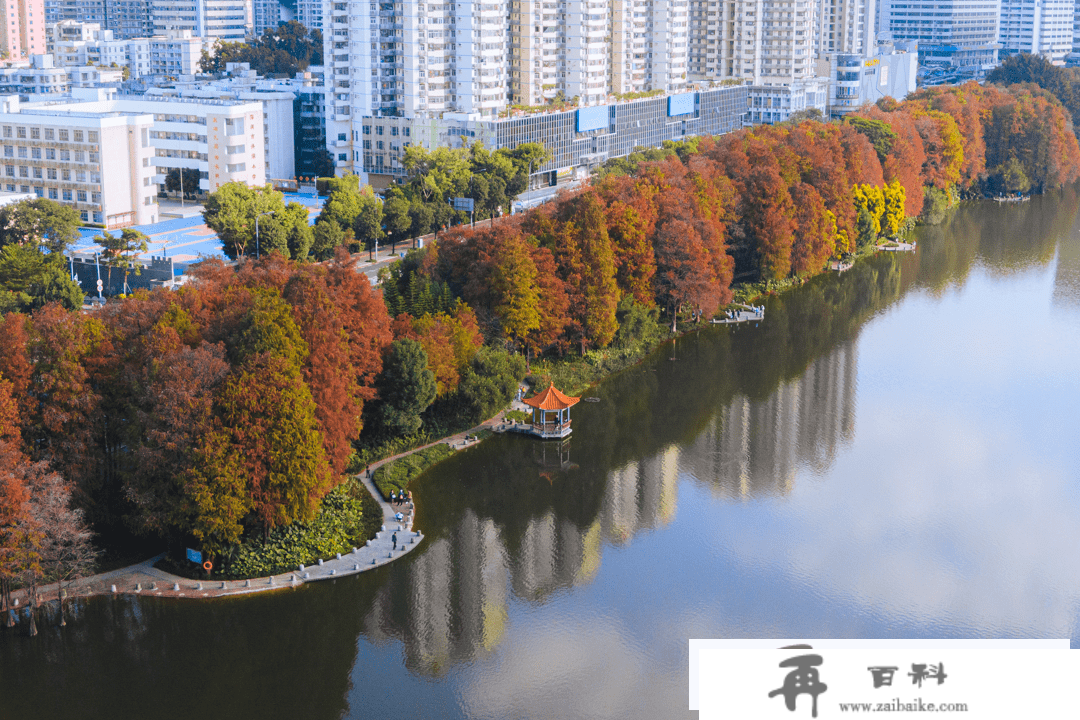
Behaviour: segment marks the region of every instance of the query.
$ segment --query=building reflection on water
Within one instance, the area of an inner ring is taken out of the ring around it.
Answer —
[[[805,464],[817,472],[824,472],[833,462],[841,445],[853,439],[856,398],[857,366],[857,349],[855,341],[848,341],[812,363],[800,377],[785,381],[765,400],[753,400],[739,394],[715,415],[705,430],[683,453],[682,462],[699,481],[711,484],[720,496],[742,499],[763,495],[786,495],[792,491],[797,469]]]
[[[849,340],[810,364],[802,376],[782,382],[764,401],[737,395],[715,413],[705,429],[688,445],[671,444],[646,458],[627,462],[606,474],[599,510],[592,522],[582,526],[550,509],[527,520],[513,538],[491,518],[479,517],[471,507],[464,510],[456,524],[436,538],[426,540],[427,547],[404,567],[403,580],[384,583],[364,620],[364,634],[375,643],[394,637],[404,642],[406,664],[415,672],[438,675],[457,663],[474,661],[495,650],[506,632],[511,596],[527,602],[543,602],[563,590],[591,582],[601,564],[605,544],[627,544],[640,532],[667,524],[676,513],[679,472],[689,472],[723,496],[738,499],[790,493],[800,464],[822,472],[833,462],[842,444],[851,439],[854,427],[857,347]],[[535,444],[532,462],[541,470],[537,482],[546,483],[575,466],[570,441]]]

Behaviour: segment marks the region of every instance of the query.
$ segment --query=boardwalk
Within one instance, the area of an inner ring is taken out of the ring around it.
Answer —
[[[246,594],[300,586],[305,583],[351,575],[381,566],[415,549],[423,539],[422,533],[413,530],[414,508],[406,505],[394,506],[383,500],[369,479],[361,476],[361,480],[383,509],[383,529],[365,545],[334,557],[319,560],[317,564],[274,576],[247,580],[208,580],[198,581],[180,577],[153,567],[164,555],[125,568],[76,581],[67,589],[68,597],[83,597],[106,594],[129,594],[168,597],[206,598]],[[53,584],[39,589],[39,600],[43,602],[56,599],[57,586]],[[25,591],[18,591],[13,595],[22,607],[26,605]],[[395,534],[397,538],[396,549],[393,540]],[[402,519],[396,519],[400,512]]]
[[[731,311],[729,316],[726,312],[724,318],[715,318],[711,320],[711,324],[734,324],[753,321],[756,322],[764,319],[764,308],[755,308],[751,306],[741,304],[737,306],[740,310]]]
[[[180,577],[154,567],[163,555],[124,568],[78,580],[65,589],[69,598],[87,597],[95,595],[123,594],[180,598],[210,598],[264,592],[299,586],[305,583],[344,577],[380,567],[403,556],[418,547],[423,538],[422,533],[413,529],[415,508],[409,505],[393,506],[384,500],[370,479],[362,473],[359,478],[383,510],[383,530],[363,546],[331,558],[323,558],[315,564],[273,576],[244,580],[208,580],[198,581]],[[492,429],[502,421],[503,412],[469,430],[385,459],[371,465],[372,472],[382,465],[436,444],[445,443],[456,450],[476,445],[475,435],[482,429]],[[52,584],[39,588],[39,602],[44,603],[56,600],[57,586]],[[26,605],[26,590],[16,590],[12,596],[21,611]],[[396,549],[393,541],[395,533],[397,537]],[[403,516],[400,521],[396,516],[399,512]]]

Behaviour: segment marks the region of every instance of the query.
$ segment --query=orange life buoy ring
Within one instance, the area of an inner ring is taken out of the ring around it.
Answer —
[[[202,567],[209,573],[212,569],[213,565],[211,561],[208,560],[203,563]]]

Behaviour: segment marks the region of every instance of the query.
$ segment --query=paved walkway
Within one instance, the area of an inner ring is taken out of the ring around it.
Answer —
[[[732,311],[730,317],[726,312],[724,318],[715,318],[711,320],[711,324],[733,324],[752,321],[756,322],[764,319],[764,307],[759,309],[748,305],[740,305],[736,307],[742,308],[736,311]]]
[[[331,558],[320,559],[316,564],[273,576],[246,580],[208,580],[198,581],[180,577],[153,567],[164,555],[120,569],[78,580],[65,588],[68,598],[115,594],[129,594],[162,597],[210,598],[255,593],[300,586],[305,583],[344,577],[382,566],[399,558],[418,547],[424,536],[413,528],[415,508],[410,504],[395,506],[386,501],[364,472],[357,476],[383,509],[383,529],[363,546]],[[369,468],[372,473],[382,465],[434,445],[445,443],[456,450],[477,444],[476,434],[483,429],[492,429],[503,421],[501,413],[473,428],[374,463]],[[39,587],[39,602],[56,601],[57,584]],[[11,595],[19,607],[26,607],[26,590],[18,590]]]

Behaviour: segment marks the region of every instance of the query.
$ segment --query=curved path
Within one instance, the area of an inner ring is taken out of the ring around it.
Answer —
[[[415,509],[411,504],[394,506],[384,500],[370,478],[363,472],[358,477],[383,509],[383,529],[363,546],[291,572],[247,580],[208,580],[198,581],[180,577],[154,567],[164,554],[127,567],[77,580],[65,588],[69,598],[113,594],[128,594],[167,597],[205,598],[247,594],[300,586],[306,583],[343,577],[379,567],[399,558],[418,547],[424,536],[413,528]],[[504,416],[500,414],[471,429],[384,459],[370,465],[372,473],[380,466],[437,444],[444,443],[457,450],[477,444],[477,440],[468,438],[483,429],[490,429],[499,424]],[[41,604],[57,600],[57,584],[39,587],[38,598]],[[26,590],[17,590],[12,595],[19,611],[26,606]]]

